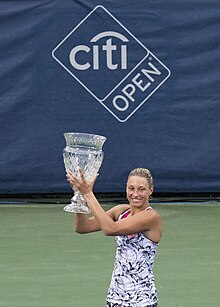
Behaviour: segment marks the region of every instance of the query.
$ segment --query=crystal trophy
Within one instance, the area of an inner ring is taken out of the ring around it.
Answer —
[[[102,163],[104,155],[102,148],[103,145],[106,140],[106,137],[100,135],[81,133],[67,132],[69,133],[63,133],[66,141],[66,146],[63,151],[63,156],[66,172],[71,171],[75,177],[79,176],[78,168],[81,168],[84,174],[86,180],[91,180],[97,173]],[[85,200],[79,191],[74,191],[74,195],[71,199],[71,203],[65,206],[63,210],[67,212],[79,213],[83,213],[87,214],[91,212],[87,205]]]

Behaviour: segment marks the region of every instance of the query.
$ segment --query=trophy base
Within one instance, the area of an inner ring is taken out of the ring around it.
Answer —
[[[87,206],[82,204],[80,205],[76,203],[72,203],[68,205],[63,208],[64,211],[67,212],[72,213],[76,213],[89,214],[91,211]]]

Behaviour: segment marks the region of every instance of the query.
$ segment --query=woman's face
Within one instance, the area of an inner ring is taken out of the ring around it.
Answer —
[[[134,206],[140,207],[147,204],[151,195],[153,191],[153,188],[150,188],[148,182],[146,178],[138,176],[130,176],[128,179],[126,189],[127,198],[130,204]]]

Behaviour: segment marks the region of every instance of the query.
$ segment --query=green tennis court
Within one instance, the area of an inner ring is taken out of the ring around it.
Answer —
[[[0,204],[0,240],[1,244],[0,257],[0,307],[71,307],[104,307],[106,292],[109,284],[114,260],[115,246],[114,237],[105,237],[101,232],[84,235],[80,235],[73,232],[73,215],[62,211],[63,204]],[[220,242],[219,238],[220,228],[220,204],[216,202],[182,202],[180,203],[153,203],[154,208],[158,210],[163,219],[164,227],[163,237],[158,252],[154,269],[159,298],[159,307],[220,307]],[[106,210],[110,206],[104,206]]]

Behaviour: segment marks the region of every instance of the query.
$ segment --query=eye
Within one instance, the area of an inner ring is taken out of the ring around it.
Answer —
[[[130,186],[127,188],[131,191],[134,190],[134,187]]]

